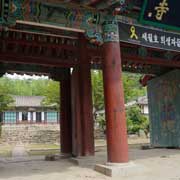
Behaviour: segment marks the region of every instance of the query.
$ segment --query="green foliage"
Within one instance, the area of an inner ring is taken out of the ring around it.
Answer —
[[[100,71],[92,71],[91,76],[92,74],[91,78],[92,76],[92,90],[93,100],[93,104],[95,111],[98,111],[104,109],[104,98],[103,83],[102,72]]]
[[[16,95],[33,96],[43,96],[45,92],[47,85],[47,84],[49,80],[47,79],[37,79],[39,80],[27,79],[22,80],[16,79],[10,79],[6,77],[4,77],[0,79],[0,86],[2,86],[9,90],[9,94]]]
[[[106,125],[105,116],[104,114],[101,114],[97,115],[97,116],[96,120],[98,124],[100,129],[105,133],[106,129]]]
[[[104,101],[103,82],[102,71],[92,71],[92,78],[93,96],[94,116],[96,121],[99,125],[103,132],[105,129],[105,118],[103,114],[98,114],[100,115],[96,116],[96,112],[104,109]],[[128,102],[138,98],[139,96],[143,96],[146,95],[146,89],[141,86],[139,82],[140,76],[139,74],[125,73],[123,73],[123,80],[125,96],[125,102]],[[127,120],[128,132],[131,133],[136,133],[141,129],[145,131],[149,132],[148,127],[149,127],[149,123],[147,118],[141,114],[140,110],[138,107],[134,107],[127,110]]]
[[[52,105],[56,107],[58,109],[60,106],[60,88],[59,83],[55,81],[49,80],[47,85],[47,89],[46,87],[44,95],[46,97],[43,103],[45,105]]]
[[[149,131],[149,118],[142,114],[140,108],[137,106],[132,106],[126,110],[127,125],[128,133],[131,134],[139,134],[140,129],[141,130],[145,133],[146,137],[148,137]],[[105,132],[106,128],[105,114],[98,114],[96,118],[96,122],[98,123],[100,129],[104,132]]]
[[[50,105],[55,105],[58,109],[60,102],[60,97],[59,83],[48,79],[36,79],[38,80],[30,79],[25,79],[21,80],[17,79],[10,79],[6,77],[2,77],[4,78],[0,78],[0,88],[1,86],[0,93],[0,111],[6,110],[3,108],[8,108],[8,106],[6,106],[6,102],[11,103],[12,103],[12,98],[8,94],[14,95],[31,96],[45,96],[45,100],[44,100],[43,104]]]
[[[2,112],[8,109],[9,105],[13,103],[14,102],[12,97],[8,94],[10,94],[10,89],[6,83],[2,84],[0,84],[0,112]]]
[[[10,90],[6,83],[2,84],[0,84],[0,136],[1,138],[2,126],[2,112],[6,110],[7,110],[10,105],[11,104],[15,101],[13,99],[9,94]]]
[[[139,84],[139,80],[141,76],[142,75],[137,74],[127,73],[123,73],[123,81],[125,96],[125,101],[126,103],[135,99],[137,99],[137,97],[138,97],[146,95],[146,88],[142,87],[140,83]]]
[[[147,136],[149,132],[149,121],[147,117],[141,113],[141,111],[139,107],[137,106],[133,106],[128,108],[126,113],[127,123],[128,133],[131,134],[139,133],[140,130],[143,130],[146,135]]]
[[[136,97],[138,97],[146,95],[146,88],[142,87],[140,83],[139,82],[141,75],[137,74],[127,73],[123,73],[123,81],[125,96],[125,102],[128,102],[138,98]],[[92,78],[93,96],[93,103],[95,110],[99,111],[100,110],[104,109],[104,99],[103,84],[102,71],[92,71]]]
[[[12,104],[14,101],[10,95],[4,94],[0,94],[0,112],[2,112],[8,109],[10,104]]]

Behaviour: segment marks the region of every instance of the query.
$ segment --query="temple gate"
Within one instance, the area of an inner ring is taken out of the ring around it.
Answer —
[[[24,72],[49,75],[52,79],[60,81],[61,85],[61,150],[63,154],[70,154],[76,156],[94,156],[94,150],[93,123],[92,108],[91,79],[90,74],[90,69],[102,69],[103,73],[104,88],[107,129],[107,142],[108,162],[113,163],[126,163],[129,161],[128,152],[126,124],[123,87],[122,82],[122,70],[137,73],[142,73],[147,75],[141,81],[145,86],[149,80],[162,75],[174,69],[180,68],[179,54],[180,50],[180,35],[172,32],[145,26],[136,21],[142,7],[143,9],[140,23],[145,23],[155,20],[150,18],[156,16],[157,20],[160,18],[156,13],[160,13],[162,19],[165,13],[157,12],[153,9],[150,13],[147,0],[143,6],[143,1],[139,0],[135,1],[131,0],[86,0],[76,1],[70,0],[66,1],[60,0],[21,0],[0,0],[1,4],[0,23],[1,27],[0,36],[0,71],[2,75],[6,72],[16,72],[20,73]],[[155,103],[151,95],[154,88],[153,81],[149,83],[150,107]],[[166,115],[169,109],[164,108]],[[152,22],[152,26],[160,23]],[[152,120],[154,123],[154,115],[152,115]]]

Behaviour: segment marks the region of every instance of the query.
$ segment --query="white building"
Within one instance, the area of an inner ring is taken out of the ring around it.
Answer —
[[[3,124],[30,123],[59,123],[60,119],[59,113],[57,110],[55,105],[49,105],[51,106],[43,105],[43,102],[42,104],[44,97],[42,96],[12,96],[14,100],[14,102],[10,108],[6,111],[1,114],[1,120],[3,123]]]

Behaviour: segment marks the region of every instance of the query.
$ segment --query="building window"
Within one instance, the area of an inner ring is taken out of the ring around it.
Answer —
[[[57,123],[60,123],[60,114],[61,113],[57,112]]]
[[[30,118],[33,122],[33,112],[30,112]]]
[[[3,113],[0,113],[0,123],[3,123]]]
[[[28,119],[28,112],[22,112],[22,121],[27,121]]]
[[[41,123],[42,122],[41,113],[42,112],[36,112],[36,121],[37,123]]]
[[[57,112],[47,112],[47,122],[50,123],[57,123],[58,118],[56,117],[58,116]]]
[[[5,112],[4,115],[4,122],[7,123],[12,123],[10,124],[16,123],[16,112]]]

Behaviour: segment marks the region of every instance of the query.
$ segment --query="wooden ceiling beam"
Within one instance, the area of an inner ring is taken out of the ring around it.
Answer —
[[[73,67],[79,63],[76,61],[70,61],[62,59],[52,58],[48,57],[38,57],[22,55],[15,53],[11,53],[5,52],[7,53],[0,53],[0,62],[11,63],[18,63],[30,65],[29,64],[35,65],[39,65],[51,67],[69,67],[67,68]]]
[[[126,54],[122,54],[122,61],[130,61],[138,63],[149,64],[160,66],[169,67],[180,68],[180,61],[167,60],[158,58],[150,57],[143,57],[131,55]]]

